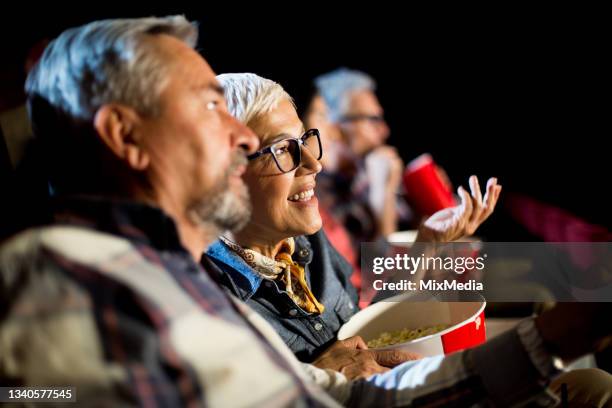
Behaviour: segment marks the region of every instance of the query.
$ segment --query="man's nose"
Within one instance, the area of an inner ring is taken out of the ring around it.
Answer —
[[[382,140],[384,141],[388,138],[390,134],[390,130],[388,125],[386,121],[382,120],[378,125],[379,134]]]
[[[232,146],[242,148],[246,153],[248,155],[256,152],[259,147],[260,143],[259,139],[255,133],[249,128],[235,119],[236,118],[231,117],[231,121],[233,122],[232,136]]]

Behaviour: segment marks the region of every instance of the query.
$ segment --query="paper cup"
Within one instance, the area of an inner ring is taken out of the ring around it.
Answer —
[[[403,182],[408,201],[414,207],[416,211],[425,216],[430,215],[442,209],[457,205],[456,204],[451,191],[446,187],[436,172],[435,164],[432,158],[429,154],[423,154],[415,159],[406,166],[403,177]]]

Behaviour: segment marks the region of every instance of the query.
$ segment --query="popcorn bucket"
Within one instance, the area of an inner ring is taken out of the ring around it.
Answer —
[[[382,350],[391,349],[400,349],[420,354],[425,357],[446,354],[476,346],[485,342],[486,338],[485,320],[484,311],[486,302],[480,294],[474,293],[470,295],[470,301],[450,302],[433,299],[421,302],[407,301],[406,299],[414,294],[403,294],[372,305],[355,314],[346,324],[342,326],[338,334],[338,339],[342,340],[357,335],[361,336],[366,343],[378,337],[381,333],[401,330],[406,328],[411,329],[441,325],[449,326],[442,331],[406,342],[377,348]]]

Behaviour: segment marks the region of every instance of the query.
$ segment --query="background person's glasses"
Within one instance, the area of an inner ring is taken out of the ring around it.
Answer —
[[[248,156],[248,160],[253,160],[265,154],[271,154],[276,165],[281,172],[286,173],[295,169],[301,164],[301,146],[302,144],[316,160],[320,160],[322,156],[322,148],[320,138],[320,134],[318,129],[308,129],[299,139],[293,138],[284,139],[273,144]]]
[[[357,114],[353,114],[355,115],[350,115],[344,116],[340,118],[340,122],[351,122],[365,120],[374,123],[381,123],[385,121],[384,117],[381,115],[377,115]]]

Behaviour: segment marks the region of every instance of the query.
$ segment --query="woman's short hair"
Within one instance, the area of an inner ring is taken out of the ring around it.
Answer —
[[[249,127],[252,121],[276,108],[281,100],[287,100],[293,103],[292,99],[288,93],[277,83],[271,80],[264,78],[252,73],[229,73],[216,76],[224,90],[226,101],[230,114]]]

